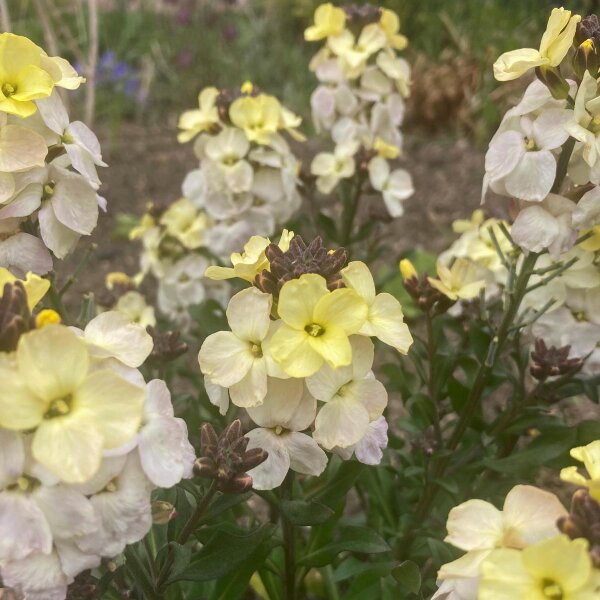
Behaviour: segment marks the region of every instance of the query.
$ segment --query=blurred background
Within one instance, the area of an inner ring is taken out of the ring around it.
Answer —
[[[72,119],[83,119],[97,131],[109,167],[100,174],[110,209],[94,237],[101,239],[112,236],[116,244],[104,245],[98,257],[101,270],[107,270],[116,254],[122,254],[120,223],[125,231],[129,218],[142,213],[148,201],[166,203],[179,197],[182,178],[196,163],[191,148],[176,143],[176,121],[181,111],[196,107],[198,91],[208,85],[231,87],[249,79],[304,117],[303,131],[311,135],[309,97],[317,83],[307,66],[317,46],[303,41],[303,33],[321,0],[0,0],[3,29],[30,37],[50,54],[67,57],[89,81],[77,91],[70,110]],[[402,53],[412,66],[412,91],[403,128],[406,135],[404,162],[415,180],[416,193],[407,204],[407,214],[394,225],[406,247],[426,247],[434,251],[448,243],[450,220],[461,217],[479,205],[484,151],[508,104],[522,93],[527,83],[522,79],[499,86],[492,77],[492,63],[504,50],[538,46],[551,8],[561,4],[544,0],[389,0],[372,3],[398,12],[402,31],[409,38],[409,47]],[[600,0],[571,0],[566,7],[583,15],[598,11]],[[136,256],[125,253],[134,272]],[[310,148],[295,151],[309,160]]]

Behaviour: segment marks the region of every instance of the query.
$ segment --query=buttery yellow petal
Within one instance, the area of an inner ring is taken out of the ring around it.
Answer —
[[[18,369],[22,379],[33,394],[48,402],[61,398],[74,392],[86,377],[89,366],[88,352],[84,342],[80,337],[67,327],[60,325],[50,325],[42,329],[29,332],[20,338],[16,354]]]

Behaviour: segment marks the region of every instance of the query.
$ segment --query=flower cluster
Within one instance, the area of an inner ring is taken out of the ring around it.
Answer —
[[[576,467],[565,468],[561,473],[561,479],[586,488],[578,490],[573,497],[569,513],[555,495],[532,486],[518,485],[507,494],[502,511],[484,500],[469,500],[451,510],[447,522],[448,535],[445,540],[466,553],[459,558],[442,566],[438,574],[439,588],[433,599],[454,598],[462,600],[498,600],[520,598],[553,598],[592,600],[600,595],[600,470],[600,441],[595,441],[585,447],[572,449],[571,455],[585,464],[589,479],[578,472]]]
[[[226,313],[231,331],[220,331],[207,337],[198,354],[210,399],[225,415],[231,403],[244,409],[256,426],[247,433],[248,449],[261,448],[268,452],[267,461],[249,471],[256,489],[273,489],[281,484],[289,469],[307,475],[319,475],[329,462],[324,450],[336,453],[346,459],[355,454],[357,459],[368,464],[379,464],[387,441],[387,423],[382,415],[387,405],[387,391],[372,373],[374,346],[369,337],[376,337],[405,355],[412,342],[399,302],[388,293],[377,294],[371,273],[364,263],[356,261],[348,263],[345,249],[327,250],[319,237],[307,246],[300,236],[284,231],[278,246],[263,238],[254,237],[246,244],[243,254],[232,255],[232,268],[209,267],[206,277],[224,278],[237,277],[254,284],[231,297]]]
[[[392,218],[403,215],[403,201],[413,194],[413,185],[409,173],[403,169],[393,169],[389,162],[401,155],[402,137],[400,130],[405,108],[404,100],[409,95],[410,75],[408,63],[397,56],[396,51],[406,48],[407,39],[399,33],[400,24],[398,16],[392,11],[369,5],[352,5],[342,8],[326,3],[315,10],[315,23],[304,31],[306,41],[325,41],[325,46],[313,57],[310,67],[315,73],[320,83],[311,96],[313,118],[317,129],[328,131],[335,146],[331,152],[320,152],[312,161],[311,172],[316,178],[317,189],[324,194],[330,194],[342,180],[353,177],[359,170],[366,170],[373,190],[382,195],[386,207]]]
[[[91,130],[80,121],[70,122],[58,91],[59,87],[75,90],[83,80],[66,60],[58,57],[51,57],[27,38],[3,32],[0,36],[0,265],[23,275],[30,270],[43,275],[52,269],[51,253],[61,259],[71,252],[82,235],[90,235],[96,225],[100,208],[105,209],[105,200],[97,194],[100,183],[95,166],[106,166],[102,159],[98,140]]]
[[[286,132],[296,139],[302,139],[296,129],[302,121],[274,97],[262,92],[254,85],[246,83],[239,88],[218,90],[212,87],[203,89],[199,95],[199,108],[183,113],[179,122],[181,143],[195,139],[194,150],[201,167],[190,172],[183,182],[181,198],[164,210],[152,207],[131,235],[143,240],[142,272],[151,272],[159,280],[158,305],[162,312],[185,325],[188,306],[199,303],[207,297],[213,297],[224,303],[228,295],[228,288],[204,280],[203,275],[211,261],[208,257],[225,258],[254,234],[268,236],[298,210],[301,200],[298,190],[299,163],[282,134]]]
[[[512,51],[501,56],[494,65],[495,77],[502,81],[517,78],[530,69],[536,68],[537,79],[529,85],[521,101],[507,112],[486,153],[484,192],[489,188],[498,194],[513,198],[515,219],[511,229],[512,241],[526,253],[541,253],[524,304],[525,309],[544,313],[533,327],[533,335],[558,348],[570,346],[572,358],[587,358],[584,370],[595,370],[599,359],[597,345],[600,340],[600,316],[597,303],[600,280],[598,253],[600,249],[600,164],[598,128],[600,92],[598,85],[599,66],[598,47],[599,23],[595,14],[583,19],[562,8],[552,10],[539,50],[527,49]],[[497,235],[497,240],[510,247],[506,236]],[[563,74],[569,67],[573,75],[567,79]]]
[[[141,326],[132,323],[120,312],[108,311],[95,318],[82,330],[64,326],[54,311],[44,310],[32,317],[31,310],[46,292],[50,283],[30,273],[24,282],[3,271],[0,278],[5,282],[0,303],[0,369],[3,381],[0,397],[0,575],[4,584],[32,600],[64,599],[68,586],[79,572],[98,566],[102,557],[112,557],[122,552],[126,545],[141,540],[152,525],[150,494],[155,487],[170,487],[191,474],[196,453],[188,441],[186,422],[174,417],[169,390],[162,380],[145,381],[138,368],[152,351],[152,339]]]

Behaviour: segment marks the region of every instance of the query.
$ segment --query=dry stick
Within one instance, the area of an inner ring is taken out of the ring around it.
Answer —
[[[89,13],[88,26],[88,56],[86,72],[87,82],[85,104],[85,121],[88,126],[92,127],[95,114],[96,88],[95,90],[96,71],[98,56],[99,39],[98,34],[98,17],[97,0],[88,0]]]
[[[57,41],[48,13],[43,4],[42,0],[34,0],[35,8],[43,30],[45,42],[49,51],[52,56],[56,56],[60,53]]]
[[[0,0],[0,24],[3,32],[12,32],[12,27],[10,13],[8,7],[7,0]]]

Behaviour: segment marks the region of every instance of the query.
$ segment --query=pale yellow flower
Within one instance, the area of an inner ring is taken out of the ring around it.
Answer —
[[[9,33],[2,33],[0,37],[0,110],[12,114],[22,117],[27,117],[36,112],[37,108],[33,101],[50,96],[54,87],[54,81],[48,72],[41,67],[41,49],[27,38]]]
[[[258,236],[252,236],[249,241],[245,244],[243,253],[232,253],[230,259],[233,267],[210,266],[206,270],[205,277],[216,280],[221,280],[235,278],[240,278],[253,283],[257,275],[264,270],[269,270],[270,265],[265,253],[267,246],[271,243],[269,239]],[[284,229],[280,238],[278,245],[283,252],[287,251],[291,240],[294,236],[293,232]]]
[[[400,20],[397,14],[391,10],[383,8],[381,11],[381,16],[379,24],[386,36],[389,45],[396,50],[402,50],[407,47],[408,43],[406,36],[399,34],[400,26]]]
[[[369,269],[365,263],[358,261],[352,261],[341,272],[342,278],[347,287],[354,290],[362,299],[368,307],[368,313],[365,323],[358,333],[362,335],[376,337],[385,343],[393,347],[401,353],[406,354],[414,341],[407,326],[404,322],[404,316],[399,301],[389,293],[376,293],[373,277]]]
[[[4,355],[0,360],[0,426],[10,430],[31,432],[33,458],[62,480],[71,483],[79,483],[90,479],[99,469],[104,451],[122,446],[129,442],[138,430],[142,418],[144,391],[108,368],[95,368],[86,342],[68,327],[61,325],[49,325],[21,335],[16,352],[13,356]]]
[[[204,240],[205,232],[208,226],[208,217],[203,211],[199,211],[193,203],[187,198],[182,198],[175,202],[161,215],[160,222],[166,229],[167,234],[177,239],[185,247],[189,249],[196,249],[204,245]]]
[[[578,15],[571,15],[571,11],[561,8],[553,9],[541,41],[539,50],[531,48],[524,48],[507,52],[501,55],[494,64],[494,77],[500,81],[508,81],[518,78],[530,69],[540,66],[556,67],[561,63],[572,44],[577,24],[582,18]]]
[[[450,268],[447,267],[438,261],[437,268],[438,279],[429,277],[428,280],[431,285],[451,300],[466,299],[471,299],[477,296],[482,288],[485,286],[485,282],[480,276],[480,270],[475,263],[467,259],[457,258]]]
[[[374,143],[373,147],[379,156],[385,159],[393,159],[397,158],[400,154],[400,149],[396,146],[392,144],[387,143],[381,137],[377,136]]]
[[[243,130],[249,141],[253,141],[259,144],[268,144],[271,140],[272,135],[277,132],[281,118],[281,106],[278,100],[273,96],[265,94],[261,94],[257,96],[243,96],[234,100],[229,109],[229,115],[233,124]]]
[[[560,535],[553,538],[539,542],[522,550],[502,549],[494,550],[483,563],[481,567],[482,576],[478,596],[478,600],[595,600],[599,597],[600,571],[593,568],[588,551],[588,542],[584,539],[570,540],[566,535]]]
[[[281,290],[277,309],[282,323],[272,337],[270,348],[272,359],[291,377],[307,377],[317,372],[326,361],[333,368],[351,364],[352,352],[349,336],[359,332],[365,323],[368,312],[368,306],[357,293],[349,289],[340,289],[330,292],[323,277],[316,274],[304,274],[298,279],[294,279],[285,283]]]
[[[326,3],[317,7],[314,14],[314,24],[306,29],[304,33],[304,37],[306,41],[317,41],[340,33],[344,30],[346,18],[345,12],[342,8],[336,7],[330,3]]]
[[[201,132],[210,130],[219,123],[219,116],[216,101],[220,91],[214,87],[209,87],[202,90],[198,97],[199,109],[186,111],[180,116],[178,126],[182,130],[178,135],[178,142],[183,143],[188,142]]]
[[[415,268],[412,262],[408,259],[402,259],[399,263],[399,269],[404,282],[413,278],[418,278],[418,273]]]
[[[583,463],[588,475],[588,478],[581,474],[576,466],[567,467],[562,469],[560,475],[562,480],[588,489],[591,496],[600,502],[600,440],[596,440],[586,446],[574,448],[570,451],[571,456],[577,460]]]

